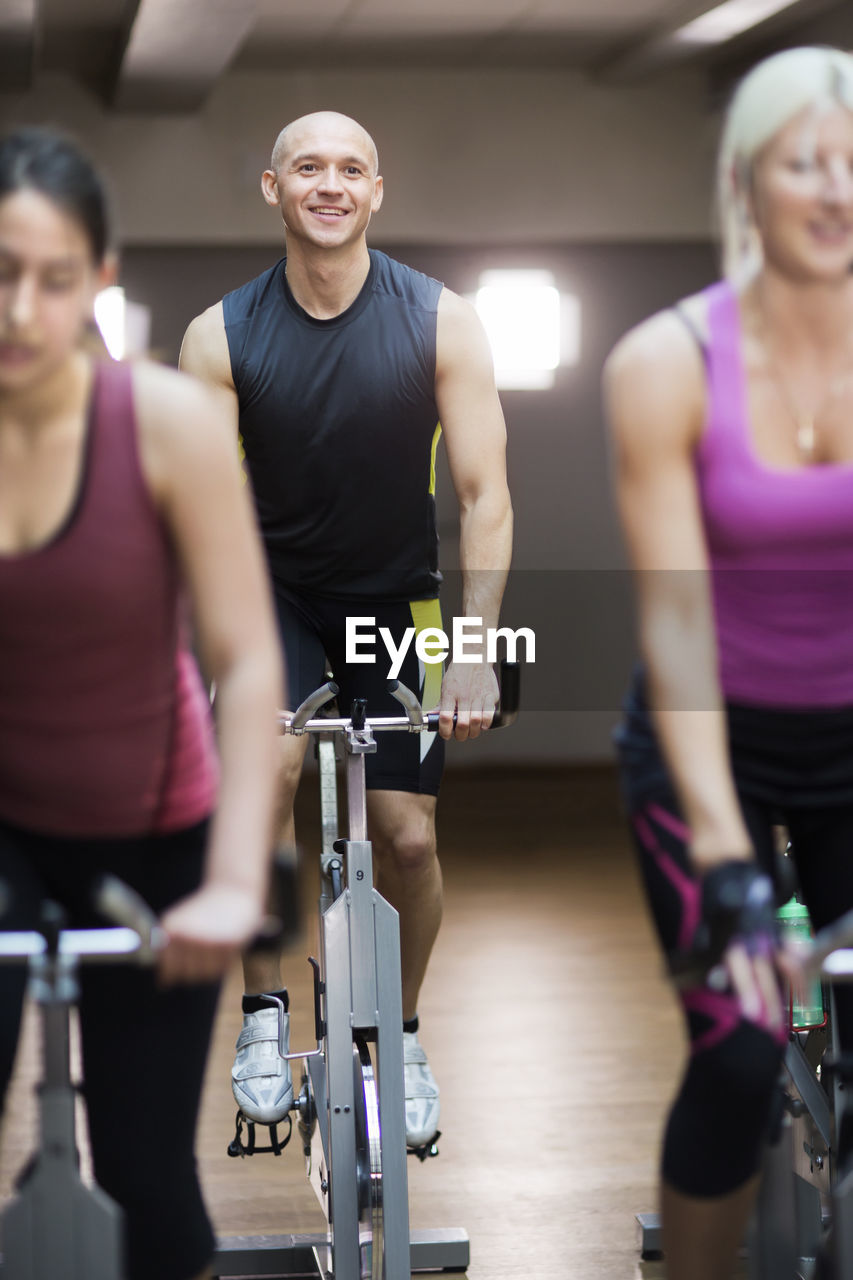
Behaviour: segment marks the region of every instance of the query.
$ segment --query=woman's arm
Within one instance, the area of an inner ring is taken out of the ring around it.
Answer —
[[[663,312],[627,335],[610,356],[605,369],[605,389],[614,449],[617,499],[637,584],[640,642],[648,672],[650,704],[661,747],[691,835],[690,852],[695,871],[703,877],[702,912],[706,925],[724,915],[729,941],[724,950],[725,961],[745,1017],[780,1034],[785,1020],[769,951],[772,946],[772,891],[762,875],[744,865],[755,857],[737,797],[728,751],[725,715],[719,684],[709,568],[693,462],[694,451],[703,429],[705,414],[704,372],[696,344],[677,315]]]
[[[267,576],[246,486],[242,484],[232,417],[220,399],[195,379],[153,366],[139,365],[133,372],[143,469],[172,536],[193,607],[197,646],[206,676],[216,683],[218,736],[222,775],[218,806],[212,822],[204,884],[198,892],[166,912],[163,922],[171,939],[162,965],[165,980],[214,977],[255,932],[262,917],[272,843],[277,753],[276,709],[282,704],[282,660],[274,625]]]
[[[604,384],[613,445],[617,501],[635,574],[641,650],[648,670],[650,704],[660,743],[692,836],[691,853],[699,873],[722,861],[751,857],[751,845],[737,799],[729,761],[725,720],[719,686],[709,568],[692,455],[703,428],[705,412],[704,372],[698,347],[681,320],[670,311],[649,319],[620,342],[605,366]]]

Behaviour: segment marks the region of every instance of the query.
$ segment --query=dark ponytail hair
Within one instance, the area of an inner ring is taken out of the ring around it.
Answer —
[[[38,192],[73,218],[85,233],[90,245],[94,262],[100,265],[110,246],[110,215],[105,187],[93,165],[74,142],[61,134],[47,128],[25,127],[0,136],[0,200],[16,192],[29,189]]]

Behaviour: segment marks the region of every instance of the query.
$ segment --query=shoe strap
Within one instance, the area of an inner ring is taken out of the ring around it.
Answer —
[[[405,1084],[405,1095],[406,1101],[417,1099],[430,1099],[435,1100],[439,1098],[439,1091],[435,1082],[426,1081],[418,1079],[414,1081],[407,1080]]]
[[[262,1042],[273,1042],[278,1044],[279,1040],[278,1028],[277,1023],[270,1026],[252,1026],[244,1027],[239,1034],[236,1046],[238,1051],[251,1044]]]
[[[406,1065],[413,1064],[427,1064],[427,1055],[419,1042],[415,1041],[404,1045],[404,1061]]]
[[[267,1059],[261,1060],[257,1059],[238,1068],[235,1066],[232,1070],[232,1079],[242,1082],[253,1078],[262,1077],[269,1079],[283,1077],[286,1073],[284,1060],[279,1058],[274,1062]]]

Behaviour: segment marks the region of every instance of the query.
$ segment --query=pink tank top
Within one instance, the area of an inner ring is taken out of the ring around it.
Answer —
[[[706,290],[709,341],[705,351],[709,398],[706,426],[695,457],[711,565],[722,693],[730,700],[749,704],[805,708],[853,706],[853,464],[816,464],[791,472],[767,466],[756,456],[750,440],[737,298],[725,281]]]
[[[96,367],[80,487],[72,514],[50,542],[28,553],[0,556],[0,819],[33,831],[72,837],[129,836],[172,831],[191,825],[209,814],[215,801],[217,770],[209,708],[194,660],[186,647],[182,595],[174,551],[140,469],[130,366],[103,363]]]

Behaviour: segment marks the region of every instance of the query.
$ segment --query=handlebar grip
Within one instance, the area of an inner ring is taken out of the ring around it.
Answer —
[[[411,724],[418,726],[423,723],[423,710],[417,696],[396,679],[387,681],[387,690],[403,707],[407,714]]]
[[[97,911],[113,923],[129,928],[140,936],[140,955],[149,955],[163,946],[164,936],[156,914],[149,905],[135,890],[113,875],[104,874],[95,881],[92,892],[92,901]]]
[[[824,963],[833,952],[849,949],[853,940],[853,909],[835,921],[819,930],[801,959],[802,968],[807,975],[811,976],[819,973]]]
[[[500,728],[509,726],[516,720],[519,712],[520,694],[520,663],[502,660],[500,667],[500,701],[492,723],[492,728]]]
[[[295,711],[291,720],[292,728],[300,729],[310,720],[329,702],[339,693],[339,687],[335,682],[329,681],[305,699]]]
[[[502,660],[500,664],[500,700],[493,717],[490,729],[503,728],[513,724],[518,716],[520,697],[520,663]],[[435,732],[438,728],[440,716],[438,712],[432,712],[425,718],[428,729]],[[457,716],[454,715],[453,722],[455,728]]]

